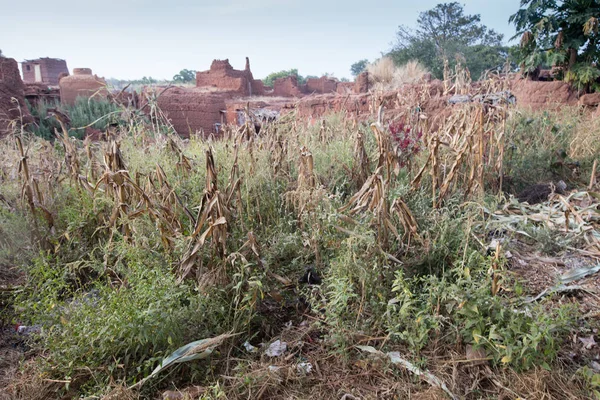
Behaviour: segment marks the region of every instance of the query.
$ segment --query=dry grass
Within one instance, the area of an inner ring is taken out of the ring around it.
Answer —
[[[417,61],[411,61],[401,66],[396,66],[393,60],[388,57],[383,57],[373,63],[368,65],[367,69],[370,79],[375,91],[391,90],[396,89],[406,84],[419,83],[428,72],[426,68]]]
[[[570,150],[569,155],[574,159],[581,159],[600,154],[600,124],[598,124],[598,118],[589,117],[575,127],[575,134],[570,144]]]

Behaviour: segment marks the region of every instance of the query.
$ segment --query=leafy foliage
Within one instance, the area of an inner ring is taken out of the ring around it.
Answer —
[[[588,91],[591,85],[600,75],[597,65],[600,60],[600,38],[598,30],[598,18],[600,14],[600,3],[596,0],[576,0],[564,1],[548,0],[544,1],[530,0],[525,0],[520,3],[522,8],[510,17],[510,22],[516,26],[518,36],[522,36],[521,43],[520,61],[524,68],[525,72],[531,72],[540,65],[557,66],[567,71],[565,78]]]
[[[95,369],[104,366],[116,376],[140,377],[149,373],[159,359],[192,338],[200,337],[209,333],[202,327],[212,318],[219,319],[218,297],[211,298],[194,296],[191,286],[177,284],[164,259],[154,254],[141,252],[124,246],[121,256],[125,257],[128,285],[117,291],[100,282],[84,291],[74,291],[64,276],[65,269],[51,259],[40,257],[29,271],[30,283],[19,300],[29,311],[32,323],[41,324],[48,327],[43,336],[43,346],[54,354],[49,361],[58,366],[65,376],[73,374],[75,370],[82,367]],[[96,266],[90,265],[92,269],[100,266],[101,260]]]
[[[270,74],[265,78],[263,79],[263,83],[267,86],[272,87],[274,81],[280,78],[284,78],[289,76],[293,76],[297,78],[298,84],[302,84],[306,83],[306,79],[312,77],[312,76],[303,77],[302,75],[299,75],[298,70],[294,68],[289,70],[283,70],[278,72],[274,72]]]
[[[459,2],[439,4],[431,10],[420,13],[415,30],[411,29],[405,26],[400,26],[397,33],[397,43],[389,54],[398,64],[404,64],[411,60],[418,60],[437,77],[442,79],[444,67],[444,60],[448,60],[451,68],[459,61],[466,65],[474,78],[479,78],[483,72],[489,69],[501,69],[508,55],[508,49],[502,45],[503,35],[498,33],[482,24],[479,15],[467,15]]]
[[[351,70],[351,74],[355,77],[357,76],[365,70],[366,70],[367,66],[369,63],[367,59],[362,59],[351,65],[350,70]]]
[[[194,82],[196,78],[196,71],[194,70],[183,69],[177,74],[173,76],[173,82],[180,83],[185,83]]]
[[[103,131],[106,130],[109,124],[118,124],[120,120],[120,106],[106,99],[99,99],[78,97],[73,105],[64,105],[43,100],[38,101],[35,105],[27,104],[32,115],[35,118],[36,124],[30,128],[34,134],[47,140],[53,140],[55,136],[54,132],[61,129],[57,120],[48,114],[48,110],[52,108],[57,108],[67,114],[70,118],[71,122],[69,131],[69,135],[82,140],[85,134],[85,127],[89,127]]]

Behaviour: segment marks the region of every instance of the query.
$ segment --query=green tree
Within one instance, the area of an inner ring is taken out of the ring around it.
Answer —
[[[177,74],[173,76],[173,82],[180,83],[186,83],[195,81],[196,77],[196,71],[192,70],[184,69]]]
[[[368,64],[369,63],[367,59],[363,59],[358,61],[351,65],[350,69],[353,76],[356,77],[365,70]]]
[[[525,73],[530,73],[535,70],[541,65],[558,66],[563,70],[565,80],[570,81],[587,90],[600,77],[600,70],[596,67],[600,61],[600,47],[599,32],[600,0],[522,0],[520,9],[508,20],[515,25],[517,30],[516,37],[521,36],[519,60]]]
[[[277,72],[272,73],[262,80],[265,85],[272,87],[275,80],[280,78],[284,78],[290,76],[295,76],[299,84],[305,83],[306,78],[305,78],[298,74],[298,69],[291,69],[289,70],[284,70]]]
[[[431,10],[420,13],[415,30],[400,25],[397,34],[397,43],[389,54],[398,64],[403,64],[411,60],[417,60],[425,66],[438,78],[443,77],[444,60],[448,60],[452,68],[458,60],[466,64],[474,78],[479,78],[483,72],[489,69],[500,69],[508,56],[508,49],[502,45],[503,36],[481,23],[480,14],[472,15],[465,14],[463,6],[457,2],[439,4]]]
[[[144,76],[140,81],[139,79],[139,83],[146,85],[149,85],[157,83],[157,80],[151,77],[148,77]],[[138,81],[133,81],[136,82]]]

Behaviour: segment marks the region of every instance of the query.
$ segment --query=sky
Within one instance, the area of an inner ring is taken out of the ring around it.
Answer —
[[[399,25],[414,26],[419,13],[432,8],[443,0],[302,0],[298,1],[286,0],[56,0],[0,0],[0,48],[5,56],[14,58],[18,61],[46,57],[66,59],[69,69],[88,66],[95,74],[108,78],[133,79],[149,76],[160,79],[169,79],[182,69],[208,70],[213,59],[228,59],[235,69],[244,69],[246,55],[250,58],[251,69],[255,78],[263,78],[271,72],[296,68],[301,75],[320,75],[330,73],[339,78],[350,77],[350,65],[361,59],[375,60],[391,48]],[[514,27],[508,24],[508,17],[519,9],[519,0],[461,0],[467,14],[480,14],[482,23],[505,35],[505,41],[514,35]]]

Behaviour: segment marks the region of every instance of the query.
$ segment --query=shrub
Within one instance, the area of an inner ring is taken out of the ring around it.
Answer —
[[[103,131],[105,131],[110,124],[118,124],[122,122],[120,116],[121,106],[112,102],[107,99],[89,99],[78,97],[74,105],[62,105],[56,102],[42,100],[38,101],[35,105],[27,104],[32,115],[36,120],[36,124],[30,127],[32,133],[47,140],[53,140],[55,131],[61,129],[60,125],[54,117],[48,116],[48,109],[53,108],[57,108],[67,114],[71,120],[71,127],[69,131],[69,135],[83,140],[86,126]]]
[[[144,252],[121,244],[117,256],[122,258],[121,266],[103,279],[98,279],[85,290],[77,290],[69,284],[69,269],[57,264],[50,258],[39,257],[28,272],[30,279],[25,291],[17,299],[32,324],[40,324],[43,328],[39,340],[50,356],[46,361],[52,365],[53,376],[74,376],[82,367],[91,372],[100,388],[108,383],[107,379],[122,380],[132,383],[150,373],[158,361],[175,349],[190,341],[208,337],[225,328],[219,325],[225,320],[223,314],[227,309],[220,299],[218,293],[199,295],[188,284],[178,284],[170,270],[170,264],[161,256],[153,252]],[[119,276],[127,281],[113,283]],[[89,261],[101,266],[101,261]]]
[[[388,328],[390,334],[405,343],[413,350],[419,350],[435,338],[446,338],[452,342],[453,332],[460,334],[458,340],[484,349],[486,354],[497,364],[510,365],[518,369],[528,369],[536,365],[546,366],[556,358],[563,335],[568,331],[575,319],[571,307],[548,310],[543,304],[527,306],[505,296],[491,294],[492,278],[488,271],[489,260],[472,253],[468,264],[474,268],[457,267],[441,278],[432,276],[407,280],[401,272],[397,272],[393,288],[396,295],[388,304]],[[508,282],[503,282],[504,287],[508,286]]]

